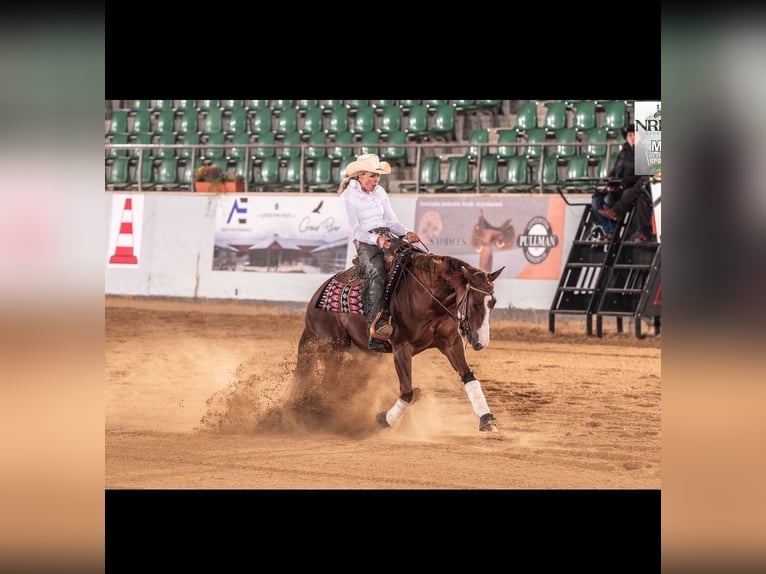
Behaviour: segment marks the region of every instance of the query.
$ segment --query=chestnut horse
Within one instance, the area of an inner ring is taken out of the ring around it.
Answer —
[[[432,254],[416,248],[400,238],[390,236],[392,246],[385,258],[400,272],[392,276],[386,292],[394,330],[389,342],[399,382],[399,396],[391,408],[378,414],[377,421],[382,427],[393,427],[400,421],[413,398],[412,371],[412,357],[428,349],[436,348],[445,356],[461,380],[474,412],[479,419],[479,431],[497,432],[496,420],[489,408],[480,384],[467,362],[465,348],[468,342],[476,352],[485,349],[490,342],[490,313],[496,302],[493,283],[504,268],[488,273],[454,257]],[[365,314],[325,311],[318,303],[332,277],[321,285],[308,304],[305,316],[305,327],[299,342],[296,378],[298,382],[309,380],[317,370],[325,373],[320,384],[333,385],[331,378],[339,376],[343,350],[354,346],[369,354],[377,351],[367,351],[368,341],[367,323]]]

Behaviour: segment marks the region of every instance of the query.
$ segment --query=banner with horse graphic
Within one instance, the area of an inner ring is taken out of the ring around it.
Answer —
[[[416,225],[415,229],[431,251],[458,257],[485,271],[505,265],[504,278],[529,279],[557,279],[561,272],[565,214],[565,202],[559,197],[467,197],[441,198],[418,198],[415,217]]]

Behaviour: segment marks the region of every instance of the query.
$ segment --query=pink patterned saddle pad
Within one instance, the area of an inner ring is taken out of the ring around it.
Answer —
[[[331,312],[364,315],[365,313],[361,293],[364,283],[364,278],[358,274],[359,266],[354,266],[333,276],[328,282],[317,301],[315,308]]]

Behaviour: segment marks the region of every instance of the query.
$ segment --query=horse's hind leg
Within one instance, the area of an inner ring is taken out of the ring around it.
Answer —
[[[318,362],[319,354],[317,348],[317,341],[311,338],[304,329],[298,345],[297,359],[291,396],[292,399],[300,398],[314,384],[318,367]]]

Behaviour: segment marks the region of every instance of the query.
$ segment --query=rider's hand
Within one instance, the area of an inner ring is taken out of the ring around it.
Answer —
[[[386,249],[390,247],[390,240],[386,237],[382,235],[379,235],[376,241],[379,247]]]
[[[420,239],[418,235],[414,232],[410,231],[405,236],[405,238],[408,242],[413,243],[420,242]]]

